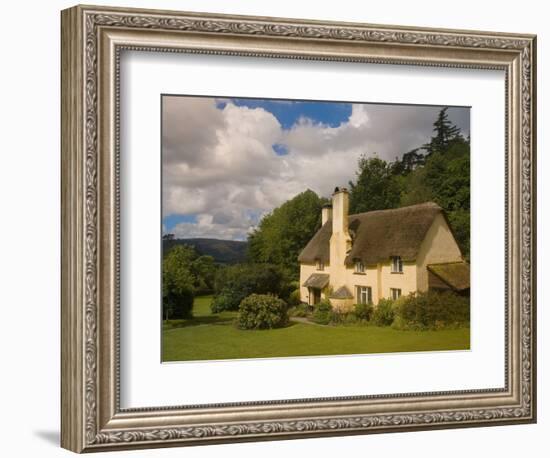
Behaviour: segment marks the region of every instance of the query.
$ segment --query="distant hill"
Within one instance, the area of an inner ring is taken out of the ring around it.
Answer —
[[[224,240],[205,238],[195,238],[191,239],[163,239],[163,252],[165,253],[174,246],[183,244],[193,246],[198,255],[208,255],[213,257],[216,262],[226,264],[234,264],[246,261],[246,255],[248,243],[243,241]]]

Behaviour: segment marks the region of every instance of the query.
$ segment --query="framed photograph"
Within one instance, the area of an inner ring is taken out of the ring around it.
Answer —
[[[536,36],[529,35],[83,6],[62,11],[62,447],[79,452],[525,423],[536,422],[536,237],[535,190]]]

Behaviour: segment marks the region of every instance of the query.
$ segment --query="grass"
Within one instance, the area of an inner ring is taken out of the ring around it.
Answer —
[[[436,331],[400,331],[385,327],[353,325],[343,326],[319,326],[292,322],[288,327],[270,330],[240,330],[231,324],[237,312],[225,312],[215,315],[211,314],[209,306],[212,296],[196,297],[193,312],[195,318],[187,320],[172,320],[163,324],[163,361],[181,361],[223,359],[351,354],[470,349],[470,328],[464,328]]]
[[[237,315],[237,312],[227,311],[217,314],[212,314],[210,308],[210,304],[212,300],[213,296],[210,295],[206,296],[200,296],[195,298],[193,308],[193,318],[189,319],[168,320],[163,322],[163,331],[172,329],[203,325],[226,324],[230,324]]]

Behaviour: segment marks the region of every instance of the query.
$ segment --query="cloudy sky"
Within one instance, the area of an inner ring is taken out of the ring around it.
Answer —
[[[429,141],[437,114],[442,107],[429,106],[369,104],[177,96],[162,96],[163,233],[173,233],[178,238],[204,237],[237,240],[244,240],[263,215],[290,198],[308,188],[327,198],[335,186],[344,186],[354,178],[358,159],[361,154],[374,155],[389,161]],[[450,120],[463,130],[464,136],[469,134],[469,108],[451,107],[448,111]]]

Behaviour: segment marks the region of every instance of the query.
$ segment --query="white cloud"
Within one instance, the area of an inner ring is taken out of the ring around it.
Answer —
[[[369,117],[367,111],[367,105],[360,105],[356,104],[352,106],[352,113],[349,119],[349,123],[352,127],[356,128],[360,128],[368,123]]]
[[[383,159],[391,160],[428,140],[438,108],[353,104],[350,119],[336,127],[331,127],[302,118],[290,130],[284,130],[274,115],[261,108],[252,109],[235,105],[226,99],[223,110],[215,106],[220,99],[193,97],[165,97],[163,103],[163,214],[198,214],[196,223],[180,223],[171,230],[179,237],[208,237],[230,239],[244,239],[259,217],[295,195],[309,188],[327,197],[335,186],[344,185],[353,178],[359,156],[364,153],[376,153]],[[279,157],[273,150],[273,144],[284,144],[289,153]]]

